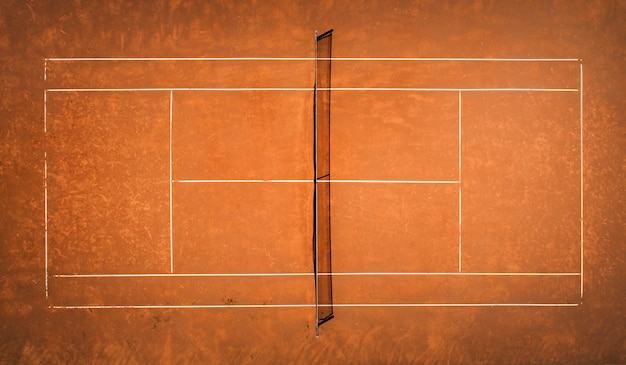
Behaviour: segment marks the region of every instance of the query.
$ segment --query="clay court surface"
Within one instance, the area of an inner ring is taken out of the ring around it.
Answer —
[[[626,83],[626,2],[614,1],[477,1],[454,2],[404,1],[374,2],[120,2],[5,2],[0,5],[1,146],[0,363],[305,363],[403,364],[407,363],[568,364],[626,363],[626,226],[624,205],[626,121],[623,88]],[[328,168],[330,175],[316,181],[314,109],[329,100],[316,95],[315,33],[333,28],[330,97],[330,132],[316,137],[330,142],[330,156],[318,156],[318,170]],[[320,209],[330,213],[332,276],[322,271],[320,287],[332,277],[333,319],[316,328],[316,294],[313,237],[325,239],[326,225],[314,220],[315,186]]]

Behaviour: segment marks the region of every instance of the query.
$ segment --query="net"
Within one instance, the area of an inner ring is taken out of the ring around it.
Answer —
[[[316,304],[317,330],[320,325],[333,318],[332,279],[331,250],[331,229],[330,180],[331,176],[330,165],[330,104],[332,29],[316,37],[315,81],[314,92],[314,150],[315,187],[314,230],[314,263],[316,290]]]

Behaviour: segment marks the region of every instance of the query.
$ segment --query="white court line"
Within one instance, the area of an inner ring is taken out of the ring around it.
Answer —
[[[527,92],[578,92],[578,88],[428,88],[424,87],[420,88],[412,87],[335,87],[333,88],[320,88],[317,90],[328,91],[420,91],[443,92],[491,92],[495,91],[510,92],[526,91]],[[312,91],[315,89],[306,87],[298,88],[285,88],[277,87],[273,88],[259,87],[251,87],[229,88],[190,87],[186,88],[180,87],[173,87],[169,88],[159,87],[150,88],[55,88],[47,89],[48,92],[141,92],[164,91]]]
[[[461,171],[462,165],[462,102],[461,90],[458,93],[458,179],[459,183],[458,190],[458,255],[458,271],[461,272],[462,270],[462,186],[461,182],[462,170]]]
[[[322,60],[341,61],[437,61],[470,62],[576,62],[580,60],[577,58],[478,58],[464,57],[466,58],[458,57],[423,57],[419,58],[411,57],[339,57],[335,58],[327,58]]]
[[[173,115],[172,111],[173,107],[173,91],[170,91],[169,104],[169,216],[170,250],[170,272],[173,273],[174,271],[173,248],[173,208],[172,185],[172,176],[173,178],[172,169],[172,129]]]
[[[316,61],[315,57],[124,57],[77,57],[73,58],[61,57],[51,57],[44,60],[53,62],[62,61]],[[353,57],[336,57],[332,58],[317,58],[317,60],[346,61],[456,61],[479,62],[576,62],[581,60],[578,58],[482,58],[476,57],[474,58],[450,57]]]
[[[44,252],[45,260],[44,266],[45,276],[45,295],[47,299],[49,296],[49,268],[48,257],[49,253],[48,232],[48,173],[46,137],[47,133],[47,91],[44,90],[43,120],[44,138],[44,209],[45,228],[44,237],[44,246],[45,254]],[[44,73],[43,77],[45,82],[47,75],[47,61],[44,64]]]
[[[456,180],[348,180],[336,179],[328,180],[318,179],[317,181],[321,183],[364,183],[379,184],[383,183],[388,184],[457,184],[460,182]]]
[[[225,308],[240,308],[238,309],[247,308],[306,308],[315,307],[315,304],[230,304],[232,305],[224,304],[207,304],[205,305],[55,305],[48,307],[52,309],[195,309],[212,308],[216,309]]]
[[[47,169],[48,171],[47,160],[47,152],[44,152],[44,209],[45,231],[45,236],[44,240],[45,246],[45,290],[46,298],[50,297],[49,296],[49,268],[48,257],[49,253],[48,238],[48,176]]]
[[[44,90],[44,119],[43,117],[44,123],[44,135],[47,131],[47,90]]]
[[[313,150],[314,154],[313,166],[314,174],[313,179],[314,191],[313,214],[313,240],[314,250],[313,254],[314,264],[313,268],[314,272],[315,308],[315,333],[317,338],[319,335],[319,290],[318,269],[319,265],[318,260],[319,255],[318,246],[319,235],[318,234],[318,189],[317,185],[318,163],[318,93],[317,91],[318,87],[317,83],[318,75],[318,33],[316,29],[315,34],[315,56],[313,82],[314,87],[313,98],[313,104],[314,108],[313,113]],[[331,296],[332,294],[332,287],[331,289]]]
[[[137,277],[139,278],[144,277],[148,278],[169,277],[261,277],[302,276],[313,276],[313,273],[150,273],[136,274],[129,273],[125,274],[58,274],[53,276],[56,278],[128,278]]]
[[[237,309],[285,308],[309,308],[316,307],[317,304],[235,304],[229,305],[223,304],[205,305],[55,305],[48,307],[52,309],[211,309],[224,309],[228,308]],[[466,307],[577,307],[579,303],[339,303],[335,303],[331,305],[321,304],[317,305],[322,307],[329,306],[351,308],[386,307],[403,307],[407,308],[416,307],[447,307],[451,308]]]
[[[180,180],[173,180],[174,183],[312,183],[312,180],[294,179],[293,180],[287,179],[196,179],[198,180],[190,179],[182,179]]]
[[[306,276],[312,276],[315,274],[310,272],[301,272],[299,273],[149,273],[135,274],[131,273],[115,274],[57,274],[52,276],[56,278],[130,278],[135,277],[139,278],[143,277],[147,278],[156,277],[283,277]],[[526,276],[579,276],[581,273],[561,272],[508,272],[412,272],[335,272],[331,273],[319,273],[320,276],[326,276],[330,275],[335,276]]]
[[[74,62],[85,61],[155,61],[314,61],[316,58],[306,57],[125,57],[81,57],[73,58],[56,57],[52,58],[46,58],[47,61],[59,62],[68,61]]]
[[[578,306],[578,303],[370,303],[372,304],[364,303],[355,303],[353,304],[332,304],[337,307],[574,307]]]
[[[460,182],[456,180],[335,180],[318,179],[315,181],[322,183],[366,183],[379,184],[383,183],[390,184],[457,184]],[[296,179],[292,180],[286,179],[209,179],[204,180],[199,179],[197,180],[173,180],[174,183],[312,183],[312,180],[308,180]]]
[[[583,66],[581,62],[580,67],[580,206],[580,276],[580,294],[582,300],[584,291],[583,279],[584,267],[584,192],[583,175],[584,171],[583,158],[584,154],[583,133]]]
[[[332,88],[321,89],[321,90],[340,91],[429,91],[452,92],[478,92],[501,91],[517,91],[540,92],[578,92],[578,88],[439,88],[417,87],[336,87]]]
[[[55,88],[47,89],[48,92],[136,92],[169,91],[313,91],[313,88],[307,87],[298,88],[268,87],[252,87],[226,88],[194,87],[147,87],[143,88]]]
[[[320,273],[320,275],[345,276],[579,276],[579,273],[563,272],[495,272],[339,272],[335,273]]]

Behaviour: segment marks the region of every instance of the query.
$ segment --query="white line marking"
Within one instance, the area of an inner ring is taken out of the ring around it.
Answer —
[[[45,226],[44,239],[45,261],[44,265],[45,275],[45,295],[47,299],[49,296],[49,267],[48,258],[49,254],[48,239],[48,172],[46,139],[47,135],[47,91],[44,90],[44,105],[43,109],[44,135],[44,212]],[[46,80],[47,66],[47,62],[45,62],[44,69],[44,81]]]
[[[173,180],[174,183],[312,183],[312,180],[294,179],[295,180],[283,179],[205,179],[207,180],[200,179],[196,180]],[[456,180],[335,180],[318,179],[315,181],[322,183],[368,183],[377,184],[381,183],[398,184],[457,184],[460,182]]]
[[[583,283],[584,261],[584,189],[583,178],[584,170],[583,159],[584,153],[583,146],[584,148],[583,139],[583,66],[581,62],[580,67],[580,137],[580,297],[583,298],[584,288]]]
[[[371,304],[359,303],[353,304],[333,304],[337,307],[574,307],[578,306],[578,303],[373,303]]]
[[[553,92],[578,92],[578,88],[439,88],[417,87],[334,87],[320,90],[343,91],[430,91],[453,92],[457,92],[464,91],[468,92],[511,91]]]
[[[313,91],[313,88],[285,88],[277,87],[273,88],[261,87],[218,88],[213,88],[191,87],[187,88],[181,87],[174,87],[168,88],[158,87],[150,88],[55,88],[47,89],[48,92],[140,92],[163,91]],[[332,88],[321,88],[317,90],[326,91],[421,91],[444,92],[457,92],[461,91],[468,92],[515,91],[540,92],[578,92],[578,88],[428,88],[424,87],[420,88],[412,87],[334,87]]]
[[[49,268],[48,257],[49,253],[48,242],[48,176],[47,169],[48,171],[47,162],[47,152],[44,152],[44,208],[45,230],[45,239],[44,237],[45,245],[45,293],[47,299],[49,296]]]
[[[507,273],[509,272],[336,272],[332,273],[320,273],[320,275],[345,276],[579,276],[579,273],[571,273],[567,272],[559,273],[549,273],[513,272]]]
[[[204,88],[200,87],[198,88],[190,87],[186,88],[182,87],[171,87],[167,88],[163,87],[148,87],[144,88],[55,88],[47,89],[48,92],[142,92],[165,91],[310,91],[314,89],[305,87],[301,88],[286,88],[276,87],[272,88],[264,87],[250,87],[228,88],[209,88],[211,87]]]
[[[314,225],[313,229],[314,259],[314,275],[315,297],[315,329],[316,337],[319,336],[319,294],[318,266],[319,268],[318,260],[319,256],[318,247],[318,189],[317,185],[318,163],[318,145],[318,112],[317,108],[318,104],[317,92],[318,88],[317,82],[318,74],[318,33],[316,29],[315,34],[315,50],[313,100],[314,108],[313,121],[314,131],[313,135],[314,139],[313,144],[314,158],[313,171],[314,177],[313,181],[314,187],[314,200],[313,213]]]
[[[462,270],[462,186],[461,181],[462,177],[462,146],[462,100],[461,91],[459,91],[458,96],[458,179],[459,183],[458,190],[458,254],[458,271],[461,272]]]
[[[421,58],[403,57],[372,57],[368,58],[364,57],[341,57],[337,58],[331,58],[332,61],[445,61],[468,62],[576,62],[580,60],[577,58],[461,58],[439,57],[425,57]]]
[[[457,184],[460,182],[456,180],[339,180],[335,179],[331,180],[318,179],[317,181],[321,183],[367,183],[378,184],[382,183],[389,184]]]
[[[170,90],[169,105],[169,213],[170,247],[170,272],[173,273],[174,271],[173,248],[173,207],[172,200],[173,202],[172,193],[172,127],[173,115],[172,111],[173,107],[173,91]]]
[[[308,57],[130,57],[126,58],[116,57],[77,57],[73,58],[59,57],[46,58],[46,61],[60,62],[61,61],[315,61],[317,58]],[[578,58],[471,58],[437,57],[421,57],[417,58],[413,57],[336,57],[332,58],[318,58],[320,60],[345,61],[444,61],[489,62],[576,62],[581,60]]]
[[[144,277],[148,278],[169,277],[221,277],[270,277],[293,276],[313,276],[313,273],[151,273],[137,274],[127,273],[125,274],[62,274],[54,275],[55,278],[139,278]]]
[[[76,62],[83,61],[156,61],[313,61],[316,59],[309,57],[130,57],[126,58],[120,57],[92,57],[90,58],[86,57],[70,58],[56,57],[54,58],[47,58],[48,61],[60,62],[65,61],[72,61]]]
[[[237,309],[283,308],[309,308],[316,307],[316,304],[234,304],[230,305],[220,304],[208,304],[206,305],[55,305],[48,307],[52,309],[207,309],[211,308],[216,309],[224,309],[228,308]],[[449,307],[453,308],[460,307],[577,307],[579,303],[345,303],[339,304],[335,303],[331,306],[350,308],[387,307]],[[320,304],[318,306],[330,306],[332,305]]]
[[[185,179],[180,180],[173,180],[174,183],[312,183],[312,180],[302,180],[296,179],[292,180],[286,179],[222,179],[224,180],[216,179],[207,179],[205,180],[201,179],[195,180]]]
[[[48,91],[44,90],[44,128],[44,133],[48,132],[47,131],[47,92]]]
[[[314,276],[314,273],[306,272],[298,273],[151,273],[135,274],[131,273],[117,274],[57,274],[52,276],[56,278],[133,278],[182,277],[283,277],[306,276]],[[506,272],[343,272],[323,273],[317,273],[321,276],[326,276],[330,275],[335,276],[580,276],[580,273],[563,272],[559,273],[541,272],[542,273]]]
[[[207,304],[205,305],[58,305],[50,306],[51,309],[187,309],[210,308],[218,309],[223,308],[237,308],[241,309],[248,308],[306,308],[315,307],[315,304],[234,304],[230,305],[226,304]]]

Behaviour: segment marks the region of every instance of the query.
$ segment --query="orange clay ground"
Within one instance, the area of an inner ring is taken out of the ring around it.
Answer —
[[[355,364],[454,363],[502,364],[555,363],[626,363],[626,278],[624,200],[626,112],[622,94],[625,78],[626,4],[622,2],[489,2],[245,2],[42,1],[0,4],[1,113],[0,218],[0,363],[302,363]],[[318,183],[320,197],[330,190],[334,318],[316,331],[312,241],[313,211],[315,32],[334,28],[330,116],[330,181]]]

